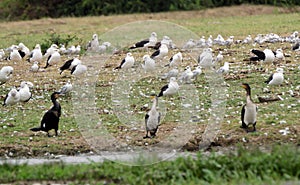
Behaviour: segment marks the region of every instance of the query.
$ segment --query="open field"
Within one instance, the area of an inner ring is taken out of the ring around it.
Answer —
[[[216,149],[235,146],[240,143],[246,146],[262,146],[267,148],[271,145],[277,143],[290,143],[299,146],[299,84],[299,53],[291,52],[291,43],[263,43],[254,47],[272,49],[283,48],[287,59],[278,65],[283,67],[285,71],[285,83],[272,93],[264,93],[263,88],[267,87],[263,82],[275,68],[274,65],[268,73],[258,70],[260,66],[249,63],[250,51],[254,46],[237,44],[230,47],[220,46],[213,46],[215,57],[221,49],[224,55],[224,60],[231,63],[231,72],[224,77],[228,92],[225,116],[219,133],[214,143]],[[44,42],[52,32],[62,35],[74,35],[78,38],[71,44],[80,44],[84,46],[94,33],[102,34],[119,25],[138,20],[162,20],[169,21],[189,29],[199,36],[207,36],[220,34],[226,38],[233,34],[236,39],[244,39],[249,33],[253,37],[260,33],[265,34],[272,32],[286,37],[296,30],[300,30],[300,19],[298,13],[284,13],[290,10],[260,6],[240,6],[242,7],[222,8],[213,10],[189,12],[179,12],[152,14],[140,14],[119,16],[51,19],[45,19],[29,21],[11,22],[0,22],[0,49],[21,42],[31,48],[37,43]],[[49,138],[40,133],[36,134],[31,132],[29,128],[39,125],[40,118],[50,105],[49,96],[54,90],[58,90],[68,79],[75,80],[67,71],[61,77],[55,68],[60,66],[52,67],[36,74],[29,73],[30,64],[26,62],[19,64],[12,64],[7,61],[0,61],[1,67],[5,65],[12,65],[15,70],[13,79],[0,87],[2,101],[6,94],[12,86],[18,86],[22,80],[34,82],[33,97],[28,103],[7,107],[1,107],[0,133],[1,137],[0,155],[8,157],[20,157],[43,156],[59,154],[73,155],[88,152],[93,150],[82,137],[74,117],[72,100],[71,96],[63,97],[59,100],[63,109],[60,125],[60,137]],[[118,72],[112,71],[126,54],[121,53],[110,58],[101,69],[96,87],[98,118],[105,124],[118,140],[127,140],[124,138],[130,138],[125,144],[132,145],[156,144],[165,137],[177,125],[178,119],[176,112],[180,109],[179,105],[182,97],[178,96],[171,100],[176,104],[167,107],[168,113],[161,127],[157,138],[150,141],[145,141],[141,139],[144,134],[144,124],[141,123],[137,130],[130,132],[123,131],[124,127],[113,111],[111,98],[112,84],[116,79]],[[285,100],[268,103],[259,103],[258,126],[258,132],[247,134],[240,128],[240,113],[241,107],[245,100],[245,92],[239,85],[244,82],[248,82],[252,86],[253,100],[258,103],[258,96],[271,97],[279,95]],[[193,133],[192,139],[186,144],[185,149],[196,150],[201,139],[202,134],[208,122],[209,114],[208,110],[211,105],[209,98],[212,92],[207,90],[208,84],[204,74],[193,82],[198,91],[201,109],[197,123],[197,128]],[[146,110],[141,110],[144,105],[150,103],[147,98],[138,98],[139,91],[133,90],[130,99],[130,106],[139,119],[142,120]],[[135,84],[135,88],[139,89],[145,93],[150,90],[156,92],[167,82],[148,77]],[[184,61],[181,65],[181,70],[188,65],[195,66],[196,62],[189,58],[190,53],[184,52]],[[138,66],[144,53],[139,51],[134,51]],[[283,136],[279,131],[286,128],[291,132]],[[169,58],[179,50],[169,52]],[[169,61],[165,60],[159,64],[164,66]],[[294,92],[295,96],[289,94],[290,89]],[[62,58],[67,60],[67,55]]]

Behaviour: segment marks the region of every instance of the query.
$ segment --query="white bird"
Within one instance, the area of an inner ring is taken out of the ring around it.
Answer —
[[[14,88],[12,88],[8,94],[6,96],[3,103],[3,106],[8,105],[13,105],[19,102],[20,98],[20,93]]]
[[[155,70],[155,60],[152,59],[152,57],[151,59],[149,55],[144,55],[143,58],[144,64],[142,64],[142,68],[147,72],[149,72]]]
[[[56,44],[52,44],[46,51],[46,54],[45,52],[44,57],[48,58],[48,57],[54,53],[56,50],[57,52],[58,46]]]
[[[73,87],[71,83],[70,84],[70,80],[68,80],[68,82],[63,86],[62,86],[60,90],[59,89],[60,94],[64,95],[69,93],[69,91],[70,93]]]
[[[61,44],[59,50],[60,53],[62,54],[66,54],[67,52],[67,51],[64,44]]]
[[[50,66],[52,66],[60,62],[61,60],[61,56],[58,49],[54,49],[54,51],[48,58],[46,62],[46,66],[44,67],[45,69]]]
[[[205,48],[201,54],[198,59],[198,64],[203,68],[211,68],[213,65],[213,58],[212,49],[210,48]]]
[[[274,62],[275,56],[272,50],[268,49],[266,49],[263,51],[258,50],[254,49],[252,49],[251,52],[257,56],[255,56],[250,58],[251,61],[260,61],[260,60],[264,62],[262,63],[269,64],[270,64]]]
[[[183,61],[182,53],[180,52],[179,52],[175,54],[170,58],[170,63],[165,66],[169,66],[172,67],[175,66],[179,66],[177,65]]]
[[[30,70],[31,71],[35,73],[38,72],[39,68],[38,63],[38,61],[35,61],[31,67]]]
[[[159,92],[158,97],[165,96],[169,96],[173,95],[177,93],[179,89],[179,86],[177,82],[175,77],[171,77],[170,80],[170,82],[166,85],[162,87],[160,93]]]
[[[252,38],[251,35],[249,35],[241,42],[244,44],[250,44],[252,42]]]
[[[160,45],[159,49],[152,53],[152,55],[150,57],[155,60],[158,59],[160,59],[164,57],[168,54],[168,48],[166,44],[161,44],[161,47]]]
[[[79,45],[77,45],[75,49],[74,55],[75,54],[80,54],[81,50],[81,46]]]
[[[146,132],[146,136],[142,137],[145,139],[148,138],[152,138],[156,136],[156,132],[157,132],[160,121],[160,114],[157,109],[158,99],[159,98],[155,95],[152,95],[151,97],[153,102],[152,106],[150,110],[145,116],[145,122]],[[150,137],[148,134],[150,131]]]
[[[191,70],[190,66],[187,66],[185,70],[181,75],[179,79],[180,82],[189,83],[191,83],[191,80],[193,76],[193,72]]]
[[[275,73],[271,74],[271,76],[264,82],[267,83],[269,85],[281,85],[283,83],[284,79],[283,71],[285,71],[281,68],[277,68]]]
[[[192,72],[193,72],[193,76],[192,79],[196,79],[198,75],[199,76],[202,72],[202,70],[201,66],[197,66]]]
[[[193,49],[196,45],[196,41],[195,43],[194,39],[190,39],[183,45],[182,49],[187,50]]]
[[[81,64],[81,60],[79,60],[79,59],[75,57],[75,58],[68,60],[58,69],[60,69],[60,73],[61,75],[63,71],[66,70],[71,70],[76,66],[79,64]]]
[[[29,55],[30,53],[30,52],[29,48],[22,43],[18,43],[20,44],[17,46],[19,46],[19,50],[24,53],[24,56],[21,56],[22,58]]]
[[[174,68],[169,71],[170,72],[163,74],[165,75],[162,75],[161,79],[170,79],[172,77],[177,77],[179,72],[178,68],[176,67],[174,67]]]
[[[36,44],[35,48],[34,48],[30,54],[29,59],[28,57],[28,62],[32,62],[37,61],[40,63],[42,62],[43,55],[42,54],[40,44]]]
[[[249,128],[248,130],[249,125],[251,125],[253,126],[253,130],[251,131],[255,132],[256,131],[257,113],[257,108],[256,104],[252,101],[251,94],[251,89],[249,85],[250,84],[243,83],[242,86],[246,91],[246,104],[243,105],[241,113],[241,119],[242,123],[241,128],[245,129],[248,133],[249,132]]]
[[[131,68],[134,64],[135,60],[133,56],[132,57],[132,53],[128,52],[130,53],[127,53],[125,58],[123,59],[119,66],[114,69],[127,69]]]
[[[12,49],[11,54],[10,52],[9,60],[15,62],[21,62],[22,60],[22,58],[19,52],[18,51],[18,47],[16,46],[15,45]]]
[[[233,41],[234,37],[235,36],[230,36],[224,43],[224,45],[229,46],[231,46],[233,44],[234,40]]]
[[[12,78],[13,71],[14,71],[13,67],[9,66],[3,66],[0,71],[0,85],[4,84],[5,83],[10,79]]]
[[[74,69],[71,70],[71,74],[75,76],[79,76],[83,74],[87,71],[87,66],[84,65],[80,63],[81,64],[79,64],[72,68]]]
[[[0,62],[3,58],[4,59],[5,54],[4,49],[0,49]]]
[[[151,47],[155,46],[155,45],[157,42],[157,36],[156,32],[152,32],[149,38],[150,39],[147,39],[140,41],[136,43],[128,49],[132,49],[146,47]]]
[[[220,51],[219,50],[218,56],[217,54],[215,61],[217,62],[215,63],[220,63],[224,58],[225,57],[221,54],[224,52]]]
[[[219,68],[216,72],[218,73],[227,74],[229,71],[229,63],[227,62],[225,62],[224,65]]]
[[[87,50],[90,51],[92,51],[97,52],[99,49],[99,41],[98,36],[97,34],[93,34],[92,39],[89,43],[88,46]]]
[[[280,48],[276,50],[275,53],[275,59],[280,61],[285,60],[285,55],[284,57],[283,50]]]
[[[30,99],[32,95],[30,91],[30,90],[29,86],[33,86],[33,84],[31,82],[29,83],[25,81],[22,81],[20,85],[20,89],[18,90],[20,95],[20,101],[23,102],[28,102]]]

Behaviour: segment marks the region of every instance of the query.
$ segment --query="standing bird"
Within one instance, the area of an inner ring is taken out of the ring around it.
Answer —
[[[59,103],[57,101],[58,96],[59,98],[60,93],[58,92],[53,92],[51,96],[51,100],[53,104],[52,108],[45,113],[41,121],[41,123],[40,127],[32,128],[30,130],[35,132],[38,131],[42,131],[47,132],[48,137],[50,137],[49,130],[55,129],[55,135],[58,136],[58,129],[59,121],[61,114],[61,107]]]
[[[160,112],[157,111],[158,97],[156,95],[152,95],[151,98],[153,102],[152,106],[150,110],[145,116],[145,122],[146,132],[146,136],[143,137],[144,139],[148,138],[152,138],[156,136],[156,132],[157,132],[160,121]],[[148,134],[150,131],[150,137]]]
[[[60,62],[61,60],[61,56],[58,49],[54,49],[54,51],[48,58],[46,62],[46,66],[44,67],[45,69],[49,66],[52,66]]]
[[[78,59],[78,58],[74,58],[66,61],[65,62],[59,69],[60,69],[60,73],[61,75],[63,71],[66,70],[71,70],[76,66],[79,64],[81,64],[81,60]]]
[[[20,101],[23,102],[28,102],[32,96],[32,95],[30,91],[29,84],[31,83],[32,86],[32,83],[30,82],[22,81],[20,85],[20,89],[18,90],[20,95]]]
[[[223,54],[222,56],[222,51],[219,51],[219,52],[215,59],[216,63],[220,63],[224,58]]]
[[[256,125],[257,119],[256,121],[257,113],[257,107],[255,103],[254,104],[251,98],[251,89],[249,85],[250,84],[244,83],[243,82],[242,86],[246,91],[247,92],[246,97],[246,103],[247,104],[243,105],[241,113],[241,119],[242,123],[241,128],[245,129],[248,132],[250,132],[248,128],[250,126],[248,125],[253,125],[253,129],[252,132],[256,131]]]
[[[19,43],[18,47],[19,45],[19,52],[22,58],[24,58],[24,57],[29,55],[30,53],[30,52],[29,48],[22,43]]]
[[[93,40],[89,41],[87,48],[88,51],[92,51],[95,52],[99,51],[99,41],[98,36],[97,34],[93,34],[92,39]]]
[[[191,80],[194,74],[193,73],[191,70],[190,66],[187,66],[185,70],[181,75],[179,79],[180,82],[185,83],[191,83]]]
[[[39,68],[38,64],[38,60],[37,62],[36,60],[30,68],[30,71],[34,73],[38,72]]]
[[[212,49],[210,48],[205,48],[204,50],[203,48],[203,52],[200,55],[198,59],[198,65],[202,67],[203,68],[210,68],[212,67],[214,63],[213,62],[213,58]]]
[[[283,71],[285,71],[281,68],[277,68],[275,73],[271,74],[269,78],[267,78],[269,79],[265,81],[266,84],[271,85],[281,85],[283,83],[284,79]]]
[[[155,45],[157,41],[157,36],[156,32],[152,32],[149,38],[150,39],[147,39],[140,41],[136,43],[128,49],[133,49],[145,47],[151,47],[155,46]]]
[[[280,48],[276,50],[275,53],[275,60],[278,61],[284,61],[285,59],[285,57],[282,49]]]
[[[14,70],[13,67],[9,66],[3,66],[0,71],[0,85],[1,85],[7,82],[8,80],[12,78],[13,70]]]
[[[131,53],[129,53],[131,52],[127,53],[125,58],[124,58],[119,66],[114,69],[127,69],[131,68],[134,64],[135,60]]]
[[[56,44],[52,44],[46,51],[46,54],[45,52],[44,57],[48,58],[49,56],[53,54],[56,50],[57,48],[58,50],[58,46]]]
[[[182,53],[180,52],[179,52],[175,54],[170,58],[169,62],[170,60],[170,63],[165,66],[168,66],[172,67],[175,66],[179,66],[177,65],[183,61]]]
[[[202,69],[201,66],[198,66],[192,71],[193,73],[192,79],[197,79],[197,75],[198,76],[202,73]]]
[[[18,50],[17,46],[13,46],[12,51],[11,50],[10,55],[8,59],[11,61],[16,62],[21,62],[22,61],[22,57],[18,51]]]
[[[170,80],[169,84],[166,85],[162,87],[160,93],[159,92],[158,97],[165,96],[169,96],[173,95],[177,93],[179,89],[179,86],[177,82],[175,77],[171,77]]]
[[[0,61],[4,59],[5,55],[4,49],[0,49]]]
[[[13,105],[19,102],[20,100],[20,93],[14,88],[12,89],[11,89],[9,93],[6,96],[3,103],[3,106],[9,105]]]
[[[41,50],[40,44],[36,44],[35,48],[34,48],[30,54],[29,58],[26,60],[29,62],[33,62],[35,61],[42,62],[43,56]]]
[[[148,55],[144,55],[143,58],[144,64],[142,64],[142,68],[147,72],[154,71],[155,69],[155,60],[151,59],[149,55],[147,54]]]
[[[152,53],[152,55],[150,57],[155,60],[158,59],[160,59],[164,57],[168,54],[168,46],[165,44],[161,44],[161,47],[160,45],[159,49]]]

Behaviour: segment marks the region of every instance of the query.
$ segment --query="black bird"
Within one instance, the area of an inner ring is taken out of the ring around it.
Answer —
[[[154,46],[157,41],[157,34],[154,32],[152,32],[149,38],[150,39],[145,39],[136,43],[128,49],[133,49],[145,47]]]
[[[50,137],[49,132],[49,130],[55,129],[55,135],[58,136],[58,132],[57,134],[59,121],[61,114],[61,107],[59,103],[55,100],[59,97],[60,93],[61,92],[54,92],[53,94],[52,92],[51,98],[53,105],[44,115],[41,121],[41,125],[40,127],[32,128],[30,130],[35,132],[38,131],[43,131],[47,132],[48,136],[49,137]]]
[[[254,104],[251,98],[251,89],[249,85],[250,84],[244,83],[243,82],[242,86],[246,91],[247,92],[246,97],[246,103],[247,104],[243,105],[241,113],[241,118],[242,124],[241,128],[245,129],[248,133],[249,132],[248,127],[249,125],[253,125],[253,132],[256,131],[256,125],[257,107],[255,103]]]

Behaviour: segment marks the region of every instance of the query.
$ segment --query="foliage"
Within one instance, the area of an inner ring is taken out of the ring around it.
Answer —
[[[70,0],[66,1],[60,0],[47,0],[43,1],[33,0],[4,0],[0,2],[0,19],[5,20],[17,20],[36,19],[44,17],[50,17],[75,16],[98,15],[123,14],[126,13],[140,13],[169,11],[188,10],[197,10],[205,8],[210,8],[224,6],[238,5],[247,3],[250,4],[265,4],[279,6],[287,6],[291,7],[295,5],[300,5],[300,1],[296,0],[153,0],[149,1],[145,0],[105,0],[101,1],[95,0]]]
[[[60,46],[62,44],[66,47],[67,47],[69,43],[74,42],[74,41],[79,39],[78,38],[76,35],[69,35],[64,36],[60,34],[55,33],[51,33],[48,38],[44,39],[42,43],[41,44],[41,48],[43,53],[45,53],[46,49],[50,47],[53,44],[57,44],[55,45]]]
[[[251,182],[250,184],[278,184],[278,182],[294,181],[298,181],[300,177],[299,169],[300,165],[299,155],[300,153],[299,149],[289,146],[275,146],[270,153],[261,152],[257,149],[249,151],[241,148],[235,153],[220,156],[213,153],[209,156],[205,157],[199,153],[196,158],[188,157],[184,158],[180,157],[173,161],[166,161],[148,166],[129,166],[123,165],[109,161],[102,163],[96,163],[76,165],[60,163],[54,164],[48,164],[31,166],[27,165],[16,165],[4,164],[0,166],[0,181],[4,183],[9,183],[15,181],[40,181],[44,180],[59,181],[74,181],[82,183],[85,182],[102,181],[107,183],[126,184],[205,184],[203,183],[217,184],[247,184]]]

